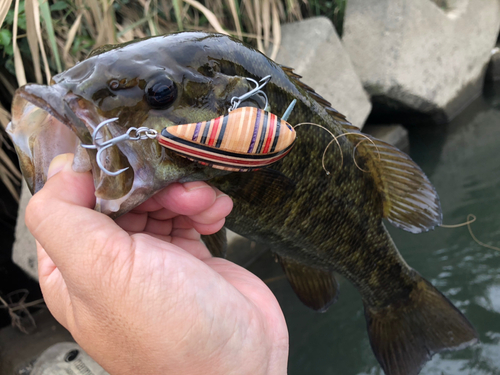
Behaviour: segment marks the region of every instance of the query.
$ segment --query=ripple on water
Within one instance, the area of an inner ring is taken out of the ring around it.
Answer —
[[[500,284],[494,284],[488,286],[484,296],[478,297],[476,299],[476,303],[487,310],[493,312],[500,313]],[[499,354],[500,357],[500,351]]]

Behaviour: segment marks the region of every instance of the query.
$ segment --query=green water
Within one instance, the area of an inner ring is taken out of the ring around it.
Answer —
[[[500,88],[490,88],[488,94],[476,101],[451,123],[439,128],[410,128],[411,155],[433,182],[441,198],[445,224],[453,224],[465,221],[469,213],[476,214],[477,220],[472,226],[474,233],[481,241],[500,248]],[[482,247],[473,241],[466,227],[455,229],[439,228],[426,234],[412,235],[387,225],[395,242],[406,261],[445,294],[470,320],[479,332],[481,343],[465,350],[435,355],[422,371],[421,375],[484,375],[500,374],[500,252]],[[383,375],[372,353],[366,332],[364,315],[360,295],[346,280],[340,280],[341,288],[339,301],[323,314],[313,312],[299,302],[285,279],[279,277],[283,272],[270,256],[264,256],[249,269],[264,279],[272,279],[269,284],[282,306],[290,332],[290,349],[289,374]]]

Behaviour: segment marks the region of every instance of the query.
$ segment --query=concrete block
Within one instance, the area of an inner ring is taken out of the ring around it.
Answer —
[[[366,125],[363,132],[388,143],[407,153],[409,152],[409,137],[407,129],[400,125],[395,124],[393,125]]]
[[[358,127],[362,127],[371,110],[371,103],[354,69],[353,65],[340,40],[330,20],[324,17],[317,17],[298,22],[282,25],[282,39],[276,62],[294,68],[296,73],[303,76],[302,81],[313,88],[320,95],[332,103],[332,107],[347,116],[348,120]]]
[[[497,45],[491,52],[491,59],[488,65],[486,76],[487,80],[490,81],[500,81],[500,46]]]
[[[371,96],[374,103],[381,99],[383,103],[392,102],[392,106],[414,110],[430,115],[438,122],[445,122],[451,119],[481,93],[484,74],[492,49],[495,45],[500,27],[500,0],[381,0],[373,2],[362,0],[348,0],[344,24],[343,43],[365,88]]]
[[[12,326],[5,327],[0,330],[0,374],[4,375],[23,374],[31,374],[33,369],[33,365],[37,358],[48,348],[60,342],[64,342],[73,341],[71,334],[55,320],[46,308],[33,314],[33,318],[36,324],[36,328],[27,334]],[[67,374],[67,372],[62,372],[62,374]]]
[[[12,258],[14,263],[16,264],[28,274],[35,279],[38,280],[38,266],[35,240],[25,225],[25,210],[29,200],[32,196],[26,184],[23,179],[23,184],[21,192],[21,197],[19,205],[17,222],[15,234],[15,242],[13,246],[13,251]]]
[[[33,369],[30,375],[57,375],[64,374],[87,375],[110,375],[101,367],[77,344],[73,342],[61,342],[52,346],[42,353],[33,365]]]

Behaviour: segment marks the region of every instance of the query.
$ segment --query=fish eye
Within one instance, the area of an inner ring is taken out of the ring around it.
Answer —
[[[173,103],[177,96],[177,88],[172,80],[166,77],[161,77],[150,82],[146,85],[145,92],[145,96],[146,100],[150,107],[157,109],[164,109],[168,107],[172,103]]]

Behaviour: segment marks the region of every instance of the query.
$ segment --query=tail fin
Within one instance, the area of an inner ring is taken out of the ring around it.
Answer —
[[[464,315],[444,296],[426,280],[416,273],[417,281],[415,287],[407,300],[394,303],[384,308],[371,308],[365,304],[365,314],[371,346],[386,375],[417,375],[425,363],[436,353],[447,350],[459,350],[478,342],[478,334]]]

